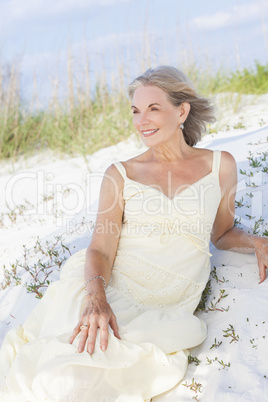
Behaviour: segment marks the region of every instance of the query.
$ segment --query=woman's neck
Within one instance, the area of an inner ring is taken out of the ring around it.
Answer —
[[[189,156],[193,152],[193,148],[186,143],[183,136],[181,136],[175,140],[169,142],[171,143],[166,143],[158,145],[159,146],[152,147],[147,151],[150,156],[151,160],[162,162],[173,162],[183,160]]]

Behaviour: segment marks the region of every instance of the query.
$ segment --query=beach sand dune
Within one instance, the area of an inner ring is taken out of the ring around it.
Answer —
[[[141,144],[133,137],[127,141],[102,150],[87,158],[87,164],[83,157],[59,159],[55,156],[46,154],[47,158],[35,157],[21,165],[7,164],[1,167],[0,186],[6,190],[0,194],[1,221],[1,230],[0,275],[3,288],[0,292],[0,342],[2,342],[7,331],[23,322],[38,302],[33,285],[33,278],[25,269],[49,260],[49,256],[43,252],[53,249],[57,251],[52,260],[53,273],[46,278],[50,281],[59,279],[60,262],[89,244],[97,209],[99,189],[103,173],[108,165],[115,161],[127,159],[143,150]],[[268,388],[268,280],[258,285],[259,278],[257,262],[254,254],[243,254],[227,251],[220,251],[211,246],[212,260],[212,272],[207,297],[202,310],[197,313],[208,325],[208,336],[204,343],[190,351],[191,361],[187,373],[180,386],[161,396],[154,398],[155,401],[184,401],[193,399],[209,402],[255,401],[260,402],[267,400]],[[232,129],[212,135],[206,135],[198,146],[228,151],[232,153],[237,162],[238,172],[238,183],[236,217],[236,222],[246,230],[257,234],[268,233],[268,172],[268,126],[256,126],[238,130]],[[44,292],[46,287],[39,287],[37,291]]]

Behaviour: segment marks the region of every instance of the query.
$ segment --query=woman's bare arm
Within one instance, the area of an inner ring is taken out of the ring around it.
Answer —
[[[91,242],[86,252],[85,275],[85,282],[91,277],[102,275],[108,284],[110,278],[112,265],[116,254],[122,225],[123,207],[124,207],[122,194],[123,188],[123,179],[115,166],[111,165],[106,171],[103,180],[100,192],[98,213]],[[92,281],[88,285],[87,290],[90,291],[100,287]]]
[[[91,242],[86,252],[86,256],[84,276],[85,283],[91,278],[98,276],[103,277],[108,285],[110,279],[113,262],[115,257],[118,245],[122,223],[123,209],[123,199],[122,195],[123,187],[123,180],[116,167],[112,165],[106,171],[102,183],[100,192],[98,213]],[[78,352],[82,352],[87,344],[87,351],[92,354],[94,350],[98,327],[100,331],[102,350],[106,350],[108,343],[108,325],[113,329],[115,336],[119,337],[119,332],[115,316],[107,302],[105,292],[103,279],[97,278],[88,282],[86,286],[85,307],[81,317],[70,339],[71,344],[77,335],[81,332]],[[80,328],[83,324],[84,326],[82,332]]]
[[[237,183],[237,169],[235,161],[231,154],[222,151],[222,158],[220,170],[220,183],[222,191],[222,199],[217,212],[211,235],[211,241],[217,248],[226,250],[235,251],[243,253],[256,253],[259,269],[260,279],[260,283],[264,281],[266,277],[266,269],[268,266],[268,239],[254,235],[249,234],[242,230],[234,226],[235,206],[235,199]]]

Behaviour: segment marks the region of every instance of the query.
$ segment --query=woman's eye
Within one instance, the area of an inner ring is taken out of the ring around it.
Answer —
[[[137,111],[133,110],[133,114],[139,113]]]
[[[152,111],[158,111],[158,109],[156,108],[151,108]]]

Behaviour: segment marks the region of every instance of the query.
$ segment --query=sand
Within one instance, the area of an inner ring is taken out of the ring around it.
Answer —
[[[71,158],[66,155],[62,158],[48,151],[14,162],[0,163],[0,198],[1,224],[0,279],[5,288],[0,291],[0,345],[8,330],[22,323],[39,301],[34,292],[27,292],[32,279],[29,273],[17,264],[25,264],[25,252],[27,265],[31,267],[40,260],[44,262],[47,257],[41,252],[53,248],[58,251],[58,259],[62,260],[80,249],[85,248],[89,244],[98,204],[98,194],[103,173],[108,166],[115,161],[128,159],[146,148],[133,135],[126,141],[99,151],[85,159],[79,156]],[[194,361],[190,364],[186,375],[180,386],[164,395],[153,399],[157,401],[188,401],[193,399],[208,402],[254,401],[259,402],[267,400],[268,388],[268,278],[260,285],[256,258],[254,254],[245,254],[217,250],[211,244],[212,262],[211,289],[205,305],[205,310],[197,313],[208,325],[208,336],[204,343],[190,351]],[[205,136],[197,146],[229,151],[237,160],[238,182],[236,217],[241,227],[250,232],[261,234],[268,230],[268,176],[265,156],[268,152],[268,95],[256,96],[243,96],[237,104],[239,97],[226,94],[216,97],[219,121],[209,128],[212,133]],[[8,286],[4,270],[10,271],[13,263],[13,269],[18,268],[16,286],[14,278]],[[56,280],[60,276],[54,260],[55,267],[48,280]],[[46,288],[39,288],[43,293]]]

